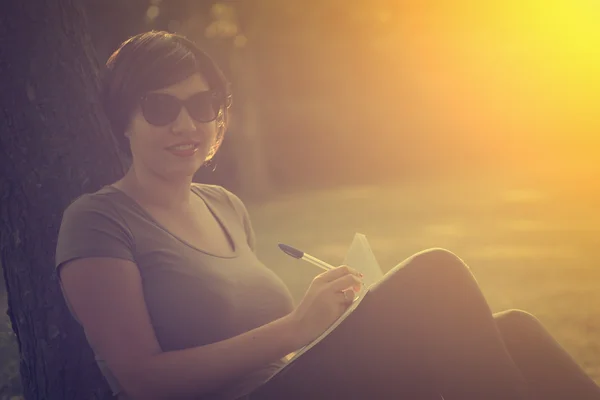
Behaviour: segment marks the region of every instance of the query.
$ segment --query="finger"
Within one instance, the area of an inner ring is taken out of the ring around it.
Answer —
[[[349,274],[341,277],[333,281],[328,283],[329,289],[335,292],[340,291],[357,288],[360,289],[362,282],[361,278],[354,275]]]
[[[356,294],[354,290],[349,289],[341,292],[339,293],[342,293],[345,305],[346,304],[350,304],[354,301]]]
[[[337,301],[341,304],[346,306],[352,303],[354,299],[355,295],[353,290],[347,290],[345,291],[340,291],[335,293],[335,297]]]
[[[347,275],[351,275],[358,276],[362,277],[362,274],[358,271],[346,265],[342,265],[319,275],[320,280],[327,282],[331,282],[340,278]]]

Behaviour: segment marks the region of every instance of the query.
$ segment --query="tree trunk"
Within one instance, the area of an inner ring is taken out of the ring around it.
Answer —
[[[229,121],[229,131],[226,135],[226,149],[227,156],[221,158],[234,172],[228,177],[221,175],[227,181],[218,183],[234,186],[236,191],[246,200],[258,201],[268,198],[272,191],[272,186],[267,159],[261,120],[259,113],[260,91],[252,43],[238,47],[233,44],[233,38],[226,36],[218,36],[209,40],[219,43],[213,48],[224,52],[225,56],[222,67],[228,67],[229,71],[228,78],[233,82],[233,103],[231,119]],[[191,18],[179,14],[183,24],[179,31],[198,43],[202,40],[207,40],[204,36],[208,25],[219,21],[203,18],[196,14]],[[201,172],[196,176],[201,179],[211,176],[206,170]],[[252,18],[244,16],[248,29],[254,29],[250,23]],[[239,24],[238,20],[226,22]],[[236,4],[235,8],[244,7],[240,4]],[[212,56],[220,52],[214,51]]]
[[[81,329],[71,317],[65,305],[54,268],[54,253],[63,209],[79,194],[92,191],[118,178],[123,172],[114,141],[110,138],[108,125],[101,111],[97,93],[97,65],[87,32],[87,24],[81,9],[75,0],[14,0],[3,5],[0,17],[0,75],[2,82],[0,93],[0,186],[0,262],[3,266],[8,296],[8,313],[17,337],[21,356],[20,369],[25,399],[66,400],[109,399],[110,392],[100,375]]]
[[[252,52],[247,46],[240,48],[234,48],[231,53],[231,68],[233,76],[233,81],[237,88],[235,95],[234,102],[238,102],[231,126],[233,139],[231,143],[232,147],[233,157],[236,163],[236,173],[239,190],[245,199],[250,199],[258,201],[268,198],[273,190],[270,177],[262,128],[258,103],[260,98],[257,86],[258,77]]]

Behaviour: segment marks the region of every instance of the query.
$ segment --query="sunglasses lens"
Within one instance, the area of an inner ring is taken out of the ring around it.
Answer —
[[[195,94],[183,102],[172,95],[161,93],[151,93],[143,97],[141,104],[141,109],[144,117],[148,123],[157,126],[165,126],[175,121],[181,111],[182,103],[184,103],[187,111],[192,118],[198,122],[209,122],[214,121],[217,117],[219,109],[223,106],[228,107],[227,101],[221,100],[215,92],[211,91],[205,91]]]
[[[189,98],[186,102],[187,109],[193,119],[199,122],[209,122],[216,119],[219,108],[219,103],[218,99],[212,91],[198,93]]]
[[[177,99],[170,95],[158,93],[150,93],[144,97],[141,103],[141,109],[144,117],[148,123],[157,126],[164,126],[173,122],[179,114],[181,109],[181,104]]]

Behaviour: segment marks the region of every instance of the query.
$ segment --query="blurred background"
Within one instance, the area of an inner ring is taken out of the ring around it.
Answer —
[[[471,265],[494,311],[512,307],[531,310],[600,384],[600,308],[599,279],[600,187],[599,139],[600,125],[600,3],[594,0],[512,0],[488,2],[469,0],[373,1],[303,0],[202,1],[198,0],[85,0],[92,38],[100,66],[120,43],[131,35],[151,29],[167,30],[187,35],[217,59],[234,86],[233,120],[221,150],[211,164],[198,173],[197,181],[223,185],[246,199],[258,236],[260,257],[284,279],[298,299],[318,270],[291,260],[276,249],[278,241],[294,245],[334,264],[341,262],[355,232],[366,233],[384,272],[415,251],[434,246],[450,248]],[[19,394],[17,352],[7,318],[0,325],[0,399]]]

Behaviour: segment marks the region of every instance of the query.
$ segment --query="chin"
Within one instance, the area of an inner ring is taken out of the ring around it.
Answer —
[[[168,176],[169,176],[175,179],[189,178],[194,176],[201,167],[202,165],[203,164],[199,163],[192,168],[183,168],[173,169],[169,171],[168,172]]]
[[[177,180],[189,178],[192,178],[202,166],[203,164],[200,159],[196,162],[187,164],[188,165],[181,165],[175,166],[171,165],[163,170],[163,175],[171,180]]]

